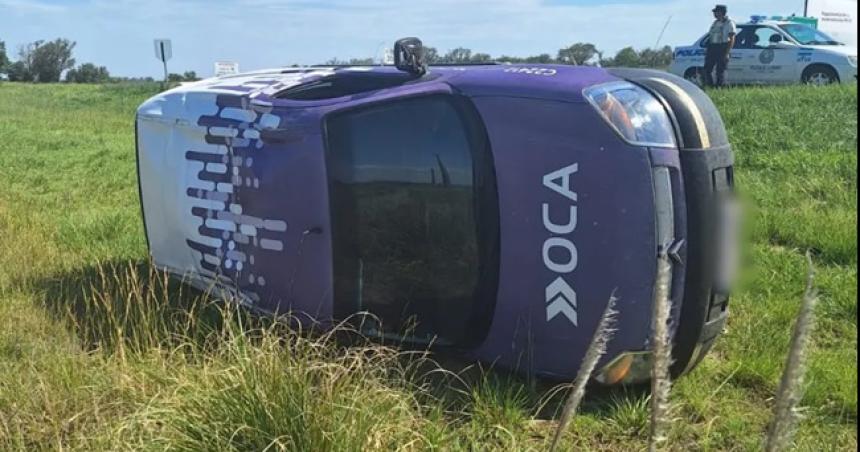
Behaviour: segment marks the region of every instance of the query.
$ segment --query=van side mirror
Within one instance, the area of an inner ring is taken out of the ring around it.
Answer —
[[[427,72],[427,67],[422,43],[419,38],[410,37],[397,40],[394,45],[394,61],[395,67],[399,70],[421,76]]]

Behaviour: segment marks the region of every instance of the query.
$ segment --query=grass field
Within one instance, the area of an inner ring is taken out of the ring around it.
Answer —
[[[342,349],[329,340],[299,336],[251,320],[164,280],[148,268],[136,188],[132,117],[136,105],[155,92],[147,87],[0,84],[0,450],[201,450],[393,450],[545,450],[551,436],[560,393],[540,383],[491,372],[464,381],[438,372],[423,376],[432,363],[372,345]],[[701,366],[673,387],[672,450],[759,450],[787,348],[791,324],[799,306],[806,272],[804,252],[812,251],[821,295],[798,443],[798,450],[856,450],[857,439],[857,89],[854,85],[841,87],[740,88],[712,93],[725,119],[736,153],[736,182],[749,205],[748,268],[733,301],[727,332]],[[564,438],[567,449],[635,451],[647,443],[647,396],[637,390],[592,391]]]

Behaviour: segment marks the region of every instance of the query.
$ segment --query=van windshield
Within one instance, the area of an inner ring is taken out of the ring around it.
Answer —
[[[327,152],[333,248],[335,308],[337,317],[347,317],[357,312],[370,312],[381,324],[364,319],[364,332],[372,335],[393,336],[416,342],[451,344],[471,343],[486,333],[494,304],[498,264],[493,256],[497,249],[498,219],[495,183],[484,130],[477,115],[450,96],[430,96],[396,101],[334,115],[326,121]]]

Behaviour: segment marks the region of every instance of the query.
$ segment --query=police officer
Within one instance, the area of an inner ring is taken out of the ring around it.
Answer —
[[[715,86],[720,87],[725,84],[725,75],[730,56],[731,49],[733,48],[737,31],[736,25],[727,15],[727,7],[724,5],[717,5],[712,11],[716,19],[710,28],[707,47],[704,71],[704,82],[706,86]],[[716,68],[716,82],[713,73]]]

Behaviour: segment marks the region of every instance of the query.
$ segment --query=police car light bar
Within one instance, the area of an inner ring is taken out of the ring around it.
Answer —
[[[793,15],[789,16],[784,16],[774,15],[769,17],[765,15],[752,15],[750,18],[750,23],[755,24],[770,20],[771,21],[784,21],[807,25],[815,29],[818,29],[818,19],[811,17],[802,17]]]

